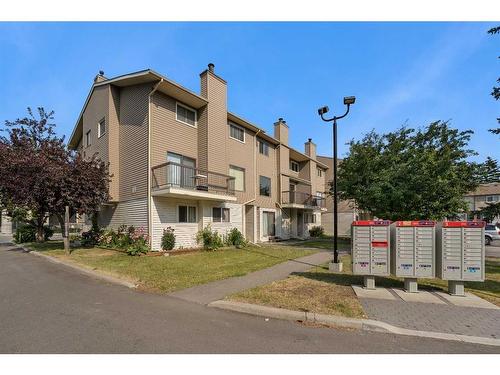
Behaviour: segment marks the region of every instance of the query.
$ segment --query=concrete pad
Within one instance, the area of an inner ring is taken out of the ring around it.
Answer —
[[[457,306],[468,307],[482,308],[493,309],[500,309],[499,307],[473,294],[469,293],[465,293],[465,296],[453,296],[447,293],[441,292],[435,292],[440,296],[448,301],[452,304]]]
[[[362,286],[352,285],[352,287],[355,293],[358,298],[370,298],[379,299],[392,300],[396,300],[396,298],[389,290],[385,288],[367,289],[363,288]]]
[[[410,293],[400,289],[393,288],[392,290],[403,300],[406,302],[432,303],[439,304],[445,304],[447,303],[436,296],[431,293],[427,291],[420,291],[416,293]]]

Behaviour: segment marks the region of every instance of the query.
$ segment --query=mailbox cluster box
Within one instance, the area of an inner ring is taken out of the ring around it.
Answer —
[[[437,256],[436,257],[437,276],[443,280],[466,281],[484,281],[485,271],[484,236],[484,229],[485,223],[481,221],[477,222],[452,222],[450,221],[437,224],[437,233],[438,239],[436,247]]]
[[[420,220],[422,221],[396,221],[391,226],[391,243],[392,245],[391,270],[393,274],[399,277],[420,278],[435,278],[435,221]]]
[[[390,229],[391,221],[385,220],[370,220],[368,221],[353,221],[351,228],[353,273],[361,275],[375,275],[386,276],[390,274]]]

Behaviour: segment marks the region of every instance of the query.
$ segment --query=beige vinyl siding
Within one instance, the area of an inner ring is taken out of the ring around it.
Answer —
[[[245,209],[245,231],[244,235],[247,240],[253,242],[255,242],[255,235],[254,237],[255,229],[255,206],[250,205],[246,205],[244,209]]]
[[[94,155],[106,163],[109,163],[108,152],[109,131],[98,139],[98,122],[104,118],[108,123],[109,99],[109,85],[96,87],[83,114],[83,137],[84,139],[83,150],[87,159]],[[89,129],[91,132],[91,144],[88,148],[85,142],[85,137]]]
[[[124,200],[128,200],[147,196],[148,160],[148,96],[152,89],[151,84],[144,84],[121,88],[120,95],[120,142],[119,146],[120,162],[119,166],[120,174],[120,199]]]
[[[194,159],[198,159],[198,129],[183,123],[176,120],[176,100],[157,91],[152,97],[151,114],[151,166],[153,167],[167,162],[167,152],[171,152],[183,155]]]
[[[143,228],[146,232],[148,231],[147,224],[147,197],[123,202],[112,205],[108,205],[102,206],[99,216],[99,224],[103,227],[112,228],[116,230],[121,225],[131,226],[131,225],[137,228]]]
[[[198,145],[197,149],[198,155],[198,167],[205,170],[208,170],[208,105],[198,110]],[[204,76],[202,73],[201,82],[201,95],[207,98],[208,90],[208,78],[206,72]]]
[[[109,98],[109,108],[107,122],[106,124],[109,142],[109,171],[111,176],[112,174],[109,190],[111,201],[119,201],[120,198],[119,193],[119,179],[120,175],[119,171],[120,155],[119,157],[120,134],[119,114],[120,102],[119,103],[120,94],[119,89],[113,86],[109,86],[110,93]]]
[[[269,157],[268,157],[257,152],[256,162],[257,172],[257,178],[255,182],[255,187],[257,190],[256,205],[260,207],[274,208],[276,203],[278,200],[278,175],[276,165],[276,149],[270,147],[269,152]],[[259,182],[259,176],[263,176],[267,177],[271,179],[271,196],[269,197],[260,195]]]
[[[208,169],[211,171],[226,174],[228,173],[228,162],[227,147],[229,136],[228,136],[227,113],[227,88],[225,82],[210,72],[207,71],[202,74],[202,96],[206,97],[209,102],[207,106],[208,111],[205,118],[203,113],[200,117],[199,126],[201,126],[200,131],[208,131],[207,146]]]
[[[245,169],[245,191],[236,191],[235,194],[238,200],[237,203],[244,203],[254,198],[256,190],[255,179],[254,156],[255,138],[253,133],[246,129],[245,130],[245,143],[239,142],[232,139],[229,139],[227,143],[227,152],[230,156],[228,162],[228,170],[224,173],[229,175],[229,165]],[[229,135],[229,125],[226,129]],[[268,161],[272,163],[274,161],[270,160]],[[255,152],[258,153],[258,148]]]

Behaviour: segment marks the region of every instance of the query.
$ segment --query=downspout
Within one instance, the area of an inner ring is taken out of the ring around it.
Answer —
[[[151,162],[151,123],[152,125],[151,116],[151,101],[152,95],[158,90],[159,85],[164,81],[162,77],[159,82],[155,85],[151,91],[148,96],[148,163],[148,171],[147,194],[147,201],[148,213],[148,231],[149,243],[150,249],[152,246],[152,238],[153,234],[152,229],[152,206],[151,198],[152,200],[151,191],[151,181],[152,177]]]

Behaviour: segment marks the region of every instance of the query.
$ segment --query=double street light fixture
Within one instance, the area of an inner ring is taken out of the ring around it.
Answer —
[[[338,207],[337,184],[337,120],[344,118],[349,113],[350,105],[355,104],[355,96],[344,97],[344,103],[347,107],[346,112],[341,116],[335,116],[328,119],[323,116],[330,111],[327,105],[318,109],[318,113],[324,122],[333,122],[333,198],[334,232],[334,252],[333,269],[337,271],[341,271],[341,266],[338,260]]]

